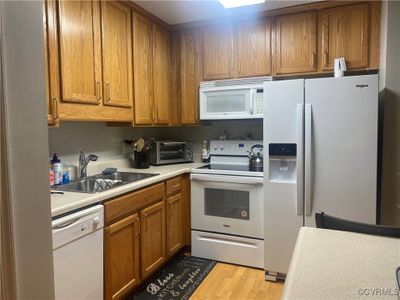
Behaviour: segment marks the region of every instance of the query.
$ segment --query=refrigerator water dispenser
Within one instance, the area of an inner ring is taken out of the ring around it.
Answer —
[[[288,183],[296,183],[296,162],[297,144],[269,144],[269,182]]]

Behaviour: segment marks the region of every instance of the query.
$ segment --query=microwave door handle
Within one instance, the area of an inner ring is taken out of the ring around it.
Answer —
[[[250,92],[251,101],[250,102],[251,107],[250,108],[250,114],[253,115],[254,113],[254,108],[255,104],[254,101],[256,90],[257,89],[251,89]]]

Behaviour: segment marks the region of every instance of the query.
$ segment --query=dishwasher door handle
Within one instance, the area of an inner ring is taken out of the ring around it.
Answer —
[[[69,221],[67,221],[63,223],[52,226],[52,230],[58,230],[67,228],[79,222],[82,219],[79,217],[74,219],[73,219]]]

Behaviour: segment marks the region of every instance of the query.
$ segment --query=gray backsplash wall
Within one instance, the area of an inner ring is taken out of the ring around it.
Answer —
[[[59,155],[63,163],[77,165],[80,148],[86,153],[93,153],[99,156],[99,161],[104,161],[122,157],[130,152],[123,143],[123,139],[134,139],[145,136],[148,137],[153,137],[159,140],[167,139],[172,140],[190,140],[194,142],[194,152],[199,154],[201,146],[203,140],[217,139],[222,132],[226,133],[228,139],[243,139],[251,135],[251,139],[262,139],[262,120],[230,120],[228,121],[220,121],[204,122],[202,126],[184,127],[153,128],[129,127],[110,127],[103,123],[79,122],[61,122],[60,128],[49,128],[49,156],[56,152]]]

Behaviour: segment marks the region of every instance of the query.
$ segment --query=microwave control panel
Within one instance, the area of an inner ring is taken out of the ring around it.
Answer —
[[[257,89],[254,95],[254,114],[257,115],[263,115],[263,89]]]

